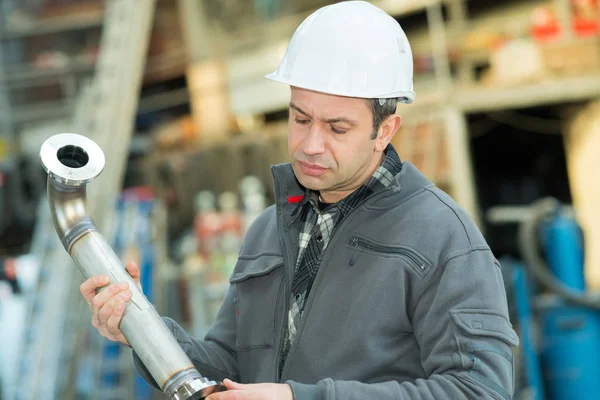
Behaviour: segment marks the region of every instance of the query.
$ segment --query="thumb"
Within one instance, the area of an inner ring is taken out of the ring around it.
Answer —
[[[223,382],[224,386],[229,390],[240,390],[244,389],[245,385],[238,383],[235,382],[229,379],[225,379]]]
[[[140,270],[136,263],[132,262],[130,262],[125,266],[126,270],[136,283],[141,290],[140,277]]]

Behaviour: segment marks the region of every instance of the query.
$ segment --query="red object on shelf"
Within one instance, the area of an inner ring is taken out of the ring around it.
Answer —
[[[531,27],[530,31],[533,38],[541,42],[551,42],[560,38],[561,30],[558,20],[552,8],[546,6],[542,6],[535,9],[531,17]]]
[[[575,17],[573,23],[573,29],[575,33],[578,37],[590,37],[597,36],[600,32],[599,25],[597,20],[592,20],[585,18],[579,18]]]
[[[552,23],[554,24],[543,26],[533,27],[531,30],[531,35],[537,40],[543,42],[548,42],[556,40],[560,38],[561,29],[558,23]]]
[[[572,30],[576,37],[592,37],[600,34],[600,10],[598,6],[598,0],[571,0],[571,8]],[[531,27],[530,32],[533,38],[541,42],[551,42],[561,38],[562,28],[558,19],[553,9],[548,6],[542,6],[535,9],[531,18]]]
[[[573,29],[576,35],[580,37],[589,37],[598,35],[600,31],[598,22],[600,18],[598,4],[598,0],[571,0],[573,20]]]

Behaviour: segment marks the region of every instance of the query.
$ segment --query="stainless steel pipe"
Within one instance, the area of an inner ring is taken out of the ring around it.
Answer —
[[[64,133],[52,136],[43,143],[40,153],[42,163],[48,175],[48,196],[55,227],[63,245],[86,279],[95,275],[105,275],[110,277],[111,283],[127,282],[133,294],[127,305],[119,327],[133,349],[142,361],[165,395],[172,400],[200,400],[215,392],[224,391],[224,386],[201,376],[146,297],[126,271],[122,263],[106,240],[96,227],[86,210],[86,185],[103,171],[105,160],[104,154],[99,146],[88,138],[80,135]]]

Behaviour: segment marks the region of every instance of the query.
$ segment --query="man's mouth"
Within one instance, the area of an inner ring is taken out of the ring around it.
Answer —
[[[302,161],[299,161],[299,163],[303,173],[310,176],[319,176],[323,174],[327,171],[327,168],[322,167],[316,164],[313,164]]]

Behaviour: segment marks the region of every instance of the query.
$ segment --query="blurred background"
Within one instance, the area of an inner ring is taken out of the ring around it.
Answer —
[[[203,336],[218,310],[247,227],[273,200],[270,165],[287,161],[287,107],[290,89],[262,78],[275,69],[296,26],[315,9],[334,1],[308,0],[0,0],[0,399],[140,399],[163,398],[136,375],[129,349],[106,342],[91,327],[89,310],[77,290],[83,278],[60,244],[49,216],[45,174],[38,157],[42,141],[57,133],[76,132],[94,139],[106,153],[107,165],[101,177],[89,185],[95,221],[124,261],[135,260],[141,266],[143,290],[161,313],[177,320],[193,335]],[[397,108],[405,121],[393,142],[403,160],[408,160],[462,205],[475,219],[502,264],[513,323],[521,336],[521,346],[515,350],[516,399],[589,399],[600,393],[600,304],[593,292],[600,287],[600,16],[599,0],[372,0],[401,23],[414,52],[416,103]]]

